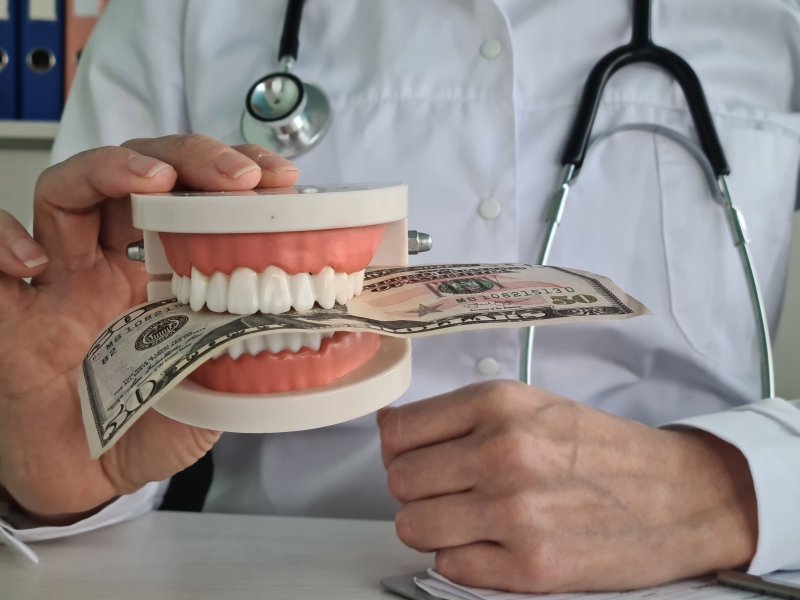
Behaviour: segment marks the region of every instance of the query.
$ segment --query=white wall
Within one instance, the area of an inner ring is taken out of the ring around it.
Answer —
[[[795,218],[795,240],[787,296],[780,330],[774,345],[776,362],[777,388],[780,395],[790,398],[800,398],[800,307],[800,213]],[[34,150],[17,150],[0,148],[0,207],[9,211],[26,224],[32,223],[32,201],[34,185],[39,172],[47,166],[49,151],[44,149]]]

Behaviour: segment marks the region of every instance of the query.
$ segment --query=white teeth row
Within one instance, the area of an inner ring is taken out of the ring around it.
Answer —
[[[227,274],[217,271],[209,277],[193,267],[190,278],[173,274],[172,291],[180,303],[189,304],[192,310],[200,311],[206,305],[211,311],[238,314],[252,314],[258,312],[269,314],[278,314],[286,312],[293,308],[297,311],[311,310],[315,303],[326,309],[332,308],[335,303],[344,304],[363,290],[364,270],[352,273],[335,272],[331,266],[326,266],[316,275],[302,273],[290,275],[278,267],[270,266],[259,274],[248,268],[238,268]]]
[[[236,341],[226,348],[216,352],[212,358],[226,354],[235,360],[245,354],[255,356],[262,352],[278,353],[284,350],[288,350],[292,352],[297,352],[302,348],[309,348],[314,351],[319,351],[323,340],[333,336],[335,332],[278,332],[260,336],[250,337],[242,341]]]

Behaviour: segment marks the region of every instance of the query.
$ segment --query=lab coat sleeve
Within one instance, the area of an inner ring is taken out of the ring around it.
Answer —
[[[748,568],[749,573],[758,575],[781,569],[800,569],[800,520],[798,510],[800,503],[800,400],[788,401],[777,398],[769,398],[724,412],[688,418],[669,425],[669,427],[690,427],[706,431],[738,448],[748,461],[756,493],[759,535],[756,552]]]
[[[0,504],[0,527],[20,541],[28,543],[72,536],[132,519],[157,508],[161,503],[169,481],[149,483],[134,493],[121,497],[90,517],[66,526],[40,526],[23,515],[15,513],[8,504]]]
[[[63,114],[51,156],[53,164],[82,151],[108,145],[117,145],[132,138],[151,137],[191,131],[186,107],[183,64],[183,33],[186,0],[137,0],[133,2],[110,2],[82,54],[72,89]]]

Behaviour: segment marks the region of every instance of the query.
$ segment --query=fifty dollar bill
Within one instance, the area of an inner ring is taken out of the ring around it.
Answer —
[[[234,341],[280,331],[326,330],[372,331],[391,336],[428,336],[476,328],[537,326],[586,321],[629,318],[649,313],[645,306],[602,277],[575,270],[519,264],[472,264],[468,265],[435,265],[367,270],[363,292],[345,305],[299,313],[238,315],[193,310],[173,299],[153,302],[136,307],[107,326],[97,338],[84,359],[78,380],[84,423],[92,456],[101,456],[148,409],[191,372]]]

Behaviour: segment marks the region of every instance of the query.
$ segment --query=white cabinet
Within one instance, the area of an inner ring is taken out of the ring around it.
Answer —
[[[49,149],[55,136],[59,126],[59,122],[0,120],[0,148],[27,147],[37,146],[38,147],[45,147]]]
[[[51,145],[58,129],[58,122],[12,121],[0,121],[0,209],[7,210],[26,226],[31,227],[33,218],[33,193],[38,175],[48,165]]]

